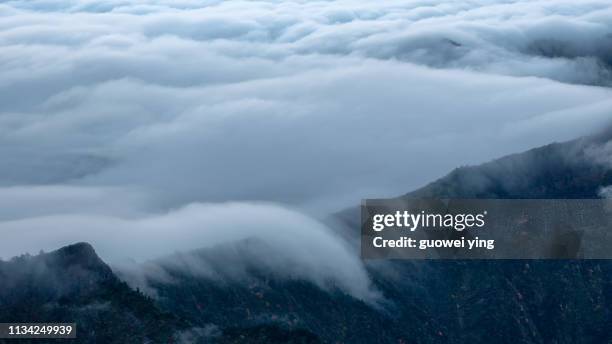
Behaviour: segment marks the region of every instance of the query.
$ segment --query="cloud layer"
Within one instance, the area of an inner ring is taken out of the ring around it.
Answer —
[[[157,195],[163,206],[176,206],[190,202],[246,199],[315,204],[334,208],[368,195],[390,195],[414,188],[460,164],[475,163],[540,144],[585,134],[604,123],[612,107],[609,89],[574,85],[578,83],[608,85],[612,10],[605,2],[556,2],[476,3],[418,1],[244,2],[161,2],[33,1],[0,4],[0,44],[2,48],[0,92],[0,158],[4,167],[0,176],[4,185],[64,183],[68,182],[112,186],[138,185]]]
[[[356,203],[360,198],[399,195],[423,184],[460,165],[478,163],[512,152],[588,134],[608,123],[612,109],[612,5],[607,1],[353,1],[141,1],[7,1],[0,5],[0,201],[0,230],[9,244],[0,248],[3,256],[88,238],[103,252],[112,252],[112,240],[100,234],[120,230],[138,244],[117,243],[136,258],[149,258],[209,241],[209,236],[191,242],[187,237],[198,237],[200,222],[215,227],[212,218],[200,219],[214,209],[212,202],[269,201],[293,206],[316,216]],[[272,228],[281,233],[290,225],[274,226],[273,216],[287,215],[280,209],[259,208],[266,223],[242,232],[247,223],[231,222],[223,231],[243,233],[234,239],[260,235],[281,253],[293,239],[275,243]],[[355,262],[344,256],[339,239],[331,237],[329,253],[338,248],[342,263],[328,268],[322,260],[299,262],[310,269],[321,263],[321,271],[351,271],[338,276],[361,276]],[[295,211],[295,233],[318,225]],[[305,239],[311,249],[328,233]],[[29,237],[41,238],[30,245]],[[361,292],[368,288],[361,279]]]
[[[271,204],[228,203],[224,204],[193,204],[167,213],[141,217],[123,218],[110,215],[96,215],[70,214],[39,216],[6,221],[2,223],[3,236],[10,238],[30,238],[26,240],[3,240],[0,244],[0,251],[5,258],[25,252],[35,252],[39,249],[49,250],[79,241],[95,243],[96,250],[103,258],[118,265],[118,269],[133,267],[129,262],[142,262],[160,257],[168,257],[158,262],[150,262],[141,270],[147,272],[152,264],[173,264],[180,268],[212,278],[213,269],[207,269],[207,262],[198,260],[192,255],[183,255],[181,259],[170,255],[174,252],[216,247],[242,241],[256,239],[255,244],[242,246],[241,257],[249,257],[249,261],[227,254],[219,254],[220,257],[232,257],[233,261],[223,261],[220,265],[226,269],[235,271],[233,278],[238,278],[246,272],[240,268],[249,264],[283,277],[306,279],[324,288],[333,287],[338,288],[358,298],[371,301],[378,298],[376,291],[372,289],[365,270],[357,257],[342,240],[322,224],[300,213]]]

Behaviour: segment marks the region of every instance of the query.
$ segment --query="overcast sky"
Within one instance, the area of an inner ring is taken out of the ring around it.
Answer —
[[[293,212],[303,211],[318,216],[358,203],[361,198],[400,195],[439,177],[457,166],[484,162],[503,155],[588,134],[607,124],[612,110],[612,3],[606,1],[198,1],[32,0],[0,3],[0,230],[14,235],[0,244],[0,256],[7,257],[27,250],[50,249],[75,239],[95,241],[102,247],[111,247],[114,239],[90,236],[80,220],[132,221],[139,229],[144,218],[173,214],[189,204],[204,203],[203,213],[220,201],[251,208],[253,201],[274,202],[257,209],[269,216],[271,207]],[[25,241],[22,228],[66,232],[62,239]],[[171,252],[193,236],[186,230]],[[204,215],[201,228],[210,228]]]

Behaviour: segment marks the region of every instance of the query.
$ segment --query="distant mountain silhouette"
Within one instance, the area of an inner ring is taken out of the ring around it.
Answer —
[[[554,143],[519,153],[510,155],[476,166],[467,166],[456,168],[447,175],[420,188],[398,197],[399,198],[447,198],[510,199],[584,199],[601,198],[600,192],[603,187],[612,185],[612,128],[599,134],[561,143]],[[352,231],[360,230],[360,207],[353,207],[339,212],[333,215],[348,225]],[[605,155],[607,147],[609,156]]]
[[[594,154],[593,149],[601,144],[592,138],[562,143],[556,143],[533,149],[523,153],[508,156],[478,166],[462,167],[456,169],[446,176],[424,187],[409,193],[404,197],[417,198],[426,198],[430,197],[443,198],[542,198],[546,199],[559,198],[599,198],[600,187],[612,184],[612,165],[606,165],[589,154]]]

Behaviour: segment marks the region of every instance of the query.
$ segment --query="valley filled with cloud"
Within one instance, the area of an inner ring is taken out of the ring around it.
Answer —
[[[612,4],[608,1],[300,1],[8,1],[0,4],[0,201],[0,251],[3,259],[26,252],[34,253],[78,241],[90,241],[105,259],[145,261],[174,253],[254,237],[261,239],[278,256],[301,268],[299,277],[321,284],[330,278],[350,293],[364,299],[377,297],[355,252],[321,220],[331,213],[359,203],[360,198],[397,196],[436,179],[456,167],[481,163],[510,153],[594,133],[609,124],[612,103]],[[270,269],[290,275],[292,270],[274,264]]]

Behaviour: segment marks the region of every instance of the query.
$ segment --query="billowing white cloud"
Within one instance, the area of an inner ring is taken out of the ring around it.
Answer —
[[[375,301],[379,295],[370,285],[369,279],[358,257],[341,239],[324,225],[295,211],[269,204],[235,203],[219,204],[193,204],[164,214],[150,215],[144,217],[128,218],[106,215],[67,214],[30,217],[2,222],[3,239],[0,243],[0,251],[5,258],[25,252],[36,253],[40,248],[48,250],[78,241],[92,242],[100,256],[110,262],[121,262],[127,259],[143,262],[150,259],[167,256],[178,250],[186,251],[232,243],[242,240],[255,239],[257,244],[243,247],[243,257],[249,257],[249,261],[238,259],[225,262],[228,270],[252,264],[284,278],[297,278],[310,281],[324,288],[336,287],[360,299]],[[196,273],[206,274],[206,261],[198,261],[198,263],[179,267],[193,269],[197,267]]]

